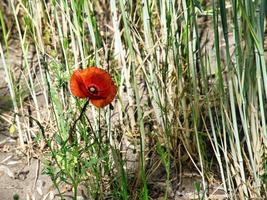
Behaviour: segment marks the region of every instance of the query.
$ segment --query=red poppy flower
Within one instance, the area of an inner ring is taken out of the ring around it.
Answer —
[[[92,104],[99,108],[100,108],[104,107],[112,102],[116,94],[117,90],[117,89],[109,73],[104,70],[97,67],[91,67],[86,69],[82,70],[81,69],[75,70],[71,77],[70,82],[70,89],[72,94],[77,97],[82,98],[88,98],[91,100]]]

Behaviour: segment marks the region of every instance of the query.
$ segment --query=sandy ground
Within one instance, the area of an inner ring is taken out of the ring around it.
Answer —
[[[5,200],[16,199],[13,197],[19,196],[19,199],[42,199],[49,191],[52,185],[50,178],[47,176],[42,174],[42,167],[40,161],[32,158],[28,160],[27,156],[19,152],[16,147],[16,141],[10,138],[0,134],[0,199]]]

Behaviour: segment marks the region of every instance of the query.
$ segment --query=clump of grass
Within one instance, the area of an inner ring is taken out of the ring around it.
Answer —
[[[266,159],[264,155],[266,148],[266,118],[267,78],[264,50],[265,1],[227,1],[215,0],[210,2],[194,1],[135,1],[113,0],[101,2],[89,1],[59,1],[21,2],[11,1],[10,5],[16,30],[7,30],[4,19],[5,12],[0,12],[1,29],[3,37],[0,52],[15,113],[15,119],[21,147],[25,149],[25,143],[31,143],[31,133],[24,134],[23,127],[25,110],[22,98],[16,98],[26,86],[28,99],[34,111],[35,118],[44,128],[43,138],[49,147],[46,170],[61,195],[60,184],[65,183],[73,186],[73,196],[77,199],[79,186],[83,184],[88,188],[87,197],[102,199],[111,195],[114,199],[142,198],[147,200],[153,191],[149,191],[146,162],[153,162],[151,151],[156,153],[166,172],[166,184],[165,199],[170,198],[167,190],[171,184],[172,162],[176,167],[193,166],[202,179],[195,185],[199,198],[209,198],[209,174],[220,173],[216,177],[220,182],[227,198],[234,199],[238,198],[245,199],[266,196],[265,176],[266,172]],[[68,80],[73,70],[79,66],[84,68],[88,65],[99,65],[109,69],[114,76],[118,87],[118,99],[113,112],[109,108],[100,111],[86,105],[84,101],[75,100],[70,94],[68,88]],[[25,83],[14,83],[15,71],[8,60],[12,56],[9,52],[11,31],[18,39],[23,58],[22,71]],[[130,180],[124,153],[122,140],[132,144],[138,156],[138,172],[133,185]],[[28,58],[31,47],[34,49],[37,74],[32,70],[35,69]],[[39,100],[40,93],[45,103],[41,106]],[[132,194],[130,189],[138,190],[138,194]],[[103,13],[108,14],[109,18],[103,18]],[[202,36],[208,34],[207,39]]]

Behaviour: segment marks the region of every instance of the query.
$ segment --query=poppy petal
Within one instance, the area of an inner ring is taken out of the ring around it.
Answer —
[[[111,77],[109,73],[108,74],[105,70],[95,67],[91,67],[87,69],[86,69],[82,75],[85,85],[89,87],[90,85],[94,85],[99,93],[97,94],[96,95],[96,96],[107,97],[109,93],[109,90],[110,86],[114,84]],[[92,97],[93,99],[93,96]]]
[[[82,70],[76,70],[72,75],[70,81],[70,87],[71,93],[75,96],[80,98],[84,98],[88,97],[88,92],[84,83],[82,79],[80,74]]]
[[[106,106],[112,102],[116,94],[117,90],[115,85],[114,84],[112,85],[111,86],[109,90],[109,96],[108,94],[107,98],[101,99],[92,99],[91,101],[93,105],[99,108],[102,108]]]

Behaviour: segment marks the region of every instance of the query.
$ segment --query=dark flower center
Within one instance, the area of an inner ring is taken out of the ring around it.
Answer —
[[[94,86],[90,86],[89,89],[88,89],[91,94],[96,94],[97,92],[97,88]]]

